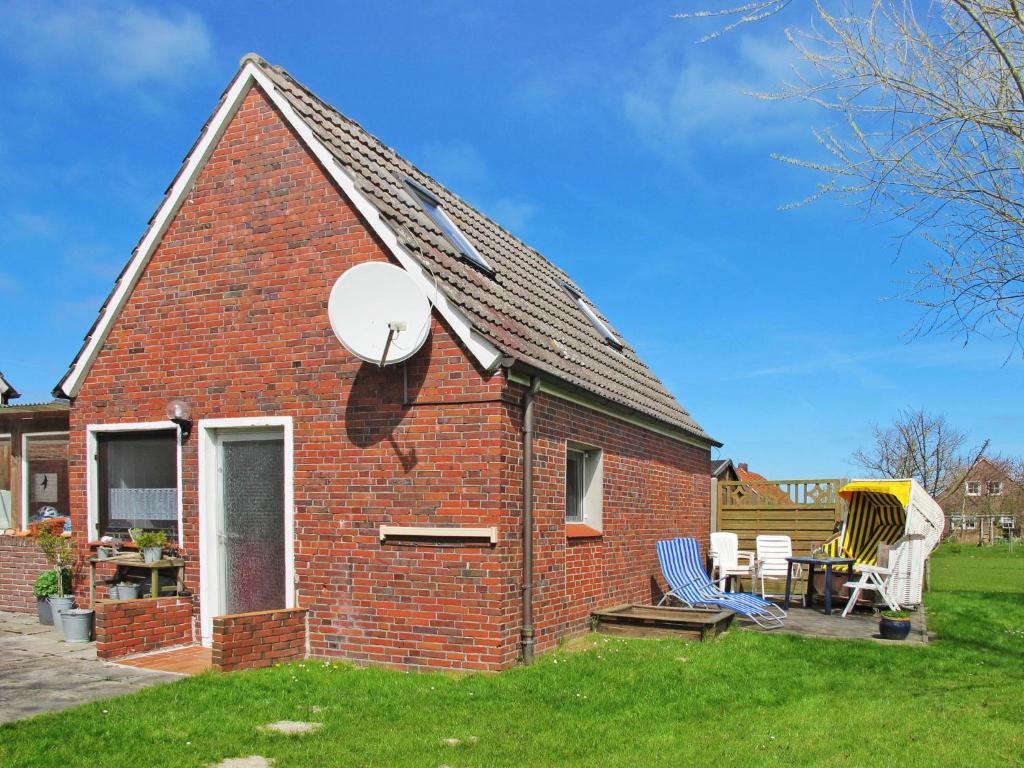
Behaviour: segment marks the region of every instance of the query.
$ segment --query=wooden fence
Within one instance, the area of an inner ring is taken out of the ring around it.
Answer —
[[[724,481],[718,482],[717,530],[737,532],[741,549],[754,550],[756,536],[762,534],[784,534],[791,537],[795,554],[809,554],[813,546],[821,546],[832,536],[836,523],[841,519],[844,505],[837,492],[843,481],[836,479],[816,479],[812,480]]]

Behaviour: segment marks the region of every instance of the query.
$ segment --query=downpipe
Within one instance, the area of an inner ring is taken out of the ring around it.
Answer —
[[[534,560],[533,555],[533,447],[535,397],[540,387],[540,379],[532,375],[530,385],[523,397],[523,508],[522,544],[523,558],[522,607],[521,649],[523,663],[528,665],[534,660],[533,583]]]

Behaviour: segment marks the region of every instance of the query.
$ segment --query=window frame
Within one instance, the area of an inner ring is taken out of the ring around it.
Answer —
[[[174,431],[175,437],[177,506],[176,535],[172,543],[180,546],[183,533],[183,492],[181,431],[179,425],[168,420],[157,422],[141,422],[98,424],[86,425],[87,458],[87,511],[86,534],[87,541],[96,541],[100,538],[99,523],[99,493],[100,489],[99,464],[99,435],[103,433],[120,433],[150,431]]]
[[[583,525],[599,532],[603,530],[603,469],[604,451],[600,448],[566,440],[563,488],[566,497],[564,507],[565,525]],[[568,506],[568,467],[570,454],[578,454],[583,457],[582,466],[580,496],[580,517],[570,517]]]
[[[410,177],[405,177],[404,182],[421,211],[441,230],[443,236],[460,254],[460,258],[491,276],[495,275],[495,270],[490,264],[480,253],[461,229],[448,214],[441,200],[421,184]]]
[[[14,506],[13,487],[9,487],[8,489],[0,489],[9,491],[11,508],[10,510],[12,527],[18,530],[17,525],[20,521],[20,509],[15,511]],[[0,443],[6,440],[10,445],[8,457],[8,463],[10,466],[10,460],[13,456],[14,450],[14,437],[12,433],[0,433]],[[13,486],[13,476],[9,480],[9,485]]]
[[[995,496],[999,496],[1003,495],[1003,484],[1001,480],[990,480],[986,482],[986,488],[988,495]],[[992,490],[994,485],[997,490]]]
[[[978,526],[978,518],[975,516],[964,516],[962,524],[962,530],[971,530],[969,531],[977,530]]]
[[[981,494],[981,480],[967,480],[965,483],[965,495],[973,497],[980,496]],[[973,493],[971,489],[972,485],[977,487]]]
[[[578,308],[592,325],[604,339],[605,343],[619,351],[624,348],[624,344],[597,314],[594,308],[590,306],[583,294],[568,282],[563,282],[562,287],[575,302]]]

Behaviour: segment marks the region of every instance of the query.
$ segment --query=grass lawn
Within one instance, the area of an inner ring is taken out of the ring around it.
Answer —
[[[210,764],[227,757],[261,755],[276,759],[275,768],[326,766],[651,766],[716,765],[855,766],[1014,765],[1024,756],[1024,546],[1016,550],[943,547],[932,560],[934,589],[927,597],[930,627],[940,638],[926,647],[883,645],[865,641],[814,640],[736,631],[706,646],[675,641],[623,641],[595,636],[539,659],[534,666],[494,675],[413,674],[312,662],[232,675],[208,674],[124,697],[0,727],[0,767],[9,768],[136,766],[180,768]],[[281,718],[323,722],[320,732],[302,737],[257,734],[255,727]],[[443,744],[449,737],[463,740],[456,747]]]

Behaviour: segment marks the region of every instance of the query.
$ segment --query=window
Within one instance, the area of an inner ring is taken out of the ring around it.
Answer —
[[[410,179],[406,179],[406,184],[412,192],[414,197],[424,211],[441,230],[449,241],[460,253],[462,257],[492,275],[494,270],[461,232],[444,210],[440,201],[421,185]]]
[[[977,530],[977,517],[963,517],[962,529],[967,530]]]
[[[177,537],[178,503],[177,450],[177,432],[169,430],[157,430],[98,433],[97,438],[98,500],[96,537],[112,533],[122,534],[130,528],[158,529],[166,531],[172,539]]]
[[[11,437],[7,435],[0,435],[0,531],[17,527],[15,514],[12,506],[11,481],[11,462],[12,450]]]
[[[1001,527],[1005,530],[1013,530],[1016,526],[1016,519],[1012,516],[1000,516],[1000,523]]]
[[[980,481],[966,481],[966,496],[979,496],[981,492],[981,485]]]
[[[618,350],[623,348],[622,344],[607,325],[599,318],[594,310],[587,302],[581,293],[567,283],[563,283],[563,287],[575,301],[578,307],[588,320],[600,334],[604,337],[605,341]]]
[[[602,464],[602,452],[598,449],[569,445],[566,452],[565,492],[566,506],[566,523],[583,523],[597,530],[601,529],[602,485],[603,481]]]
[[[31,433],[23,435],[23,460],[20,490],[22,519],[22,527],[28,529],[32,524],[50,520],[70,521],[70,498],[68,486],[68,450],[69,442],[67,433]]]
[[[988,481],[987,486],[987,491],[989,495],[1002,495],[1002,481]]]

